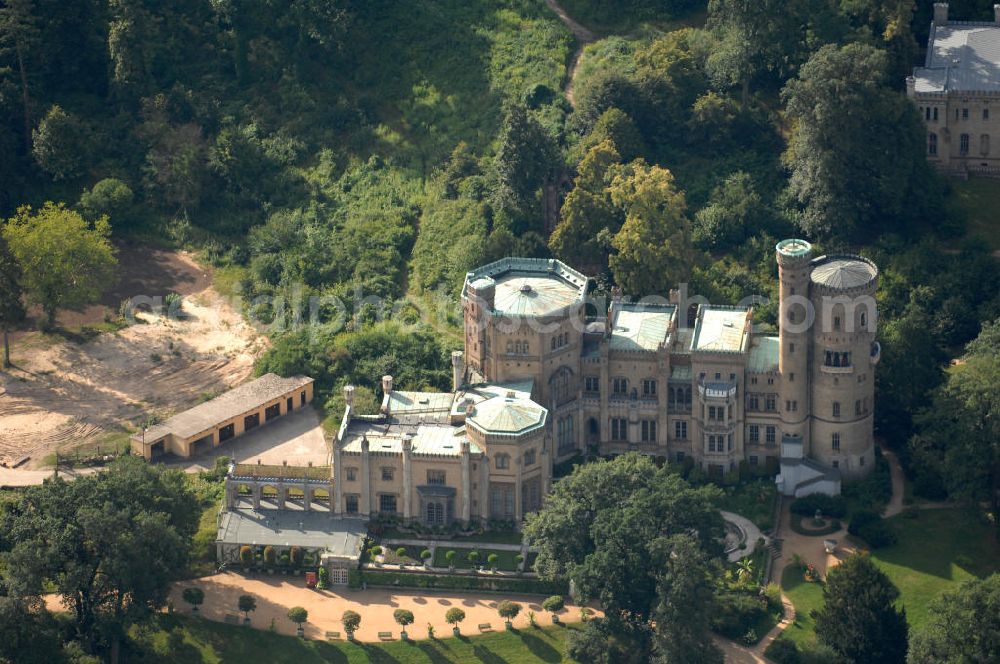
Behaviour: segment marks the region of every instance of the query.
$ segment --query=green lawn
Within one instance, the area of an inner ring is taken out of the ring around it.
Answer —
[[[900,591],[900,602],[905,609],[912,631],[919,631],[929,618],[928,603],[945,591],[968,579],[985,576],[1000,569],[1000,543],[996,540],[993,527],[973,512],[959,509],[920,510],[916,518],[899,515],[888,520],[897,533],[898,542],[890,547],[873,551],[872,558],[887,574]],[[808,616],[811,610],[822,608],[822,587],[818,584],[805,582],[799,569],[786,567],[782,576],[782,587],[796,608],[796,622],[785,631],[784,635],[806,649],[815,644],[814,621]]]
[[[567,630],[578,629],[576,625],[527,629],[517,631],[410,642],[361,643],[306,641],[265,631],[234,626],[176,615],[159,616],[154,627],[142,630],[133,628],[130,633],[132,651],[123,653],[123,661],[159,664],[200,662],[207,664],[230,662],[272,664],[277,662],[359,664],[368,662],[402,664],[443,664],[453,662],[484,662],[492,664],[519,664],[572,662],[564,656]],[[410,631],[415,634],[423,631],[413,626]]]
[[[816,640],[814,629],[815,625],[814,621],[810,616],[811,611],[820,609],[823,605],[822,584],[805,582],[801,569],[790,565],[784,569],[781,579],[782,588],[795,607],[796,615],[795,621],[784,631],[783,638],[789,638],[797,643],[800,647],[815,644]]]
[[[916,519],[901,515],[888,520],[896,530],[899,539],[895,545],[874,551],[871,556],[889,576],[898,588],[912,628],[919,629],[928,619],[927,604],[942,592],[949,589],[970,578],[985,576],[1000,569],[1000,543],[996,540],[993,527],[973,512],[955,509],[920,510]]]
[[[398,545],[391,543],[383,544],[385,558],[385,562],[392,564],[419,565],[423,562],[420,555],[427,547],[409,545],[404,547],[405,551],[405,555],[401,558],[395,554],[399,547]]]
[[[1000,249],[1000,181],[988,178],[973,178],[966,181],[955,181],[951,183],[952,188],[951,203],[965,214],[968,224],[967,231],[970,236],[977,236],[986,242],[994,250]]]
[[[489,567],[487,558],[492,552],[498,555],[497,568],[502,571],[516,571],[516,563],[515,558],[519,553],[512,551],[505,551],[482,548],[463,548],[457,547],[451,548],[438,546],[435,552],[433,565],[439,567],[448,567],[446,555],[449,550],[454,550],[456,554],[454,563],[456,568],[470,569],[474,566],[468,559],[468,554],[472,551],[478,551],[480,555],[477,564]]]

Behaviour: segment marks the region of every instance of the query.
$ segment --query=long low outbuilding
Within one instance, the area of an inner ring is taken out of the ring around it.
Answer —
[[[197,455],[288,413],[305,407],[313,398],[313,379],[305,376],[281,377],[270,372],[252,381],[239,386],[213,399],[178,414],[131,437],[132,452],[149,460],[168,453],[185,458]]]

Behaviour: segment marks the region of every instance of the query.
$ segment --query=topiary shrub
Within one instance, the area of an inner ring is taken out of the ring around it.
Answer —
[[[360,626],[361,622],[361,616],[357,612],[350,610],[346,610],[342,615],[342,623],[349,640],[354,640],[354,634]]]
[[[445,619],[448,624],[452,625],[455,636],[458,636],[460,632],[459,625],[465,618],[466,616],[465,612],[460,608],[456,607],[452,607],[445,613]]]
[[[497,607],[498,614],[505,619],[506,627],[509,631],[512,627],[511,622],[520,612],[523,607],[519,604],[508,600],[504,600],[499,603]]]
[[[240,547],[239,557],[242,565],[249,566],[253,564],[254,560],[254,554],[252,548],[248,545],[244,545]]]
[[[275,549],[271,546],[267,546],[264,548],[263,555],[265,564],[270,565],[275,565],[277,558],[277,554]]]
[[[303,560],[304,556],[303,552],[301,548],[296,546],[292,546],[289,552],[289,559],[292,566],[298,567],[302,565]]]

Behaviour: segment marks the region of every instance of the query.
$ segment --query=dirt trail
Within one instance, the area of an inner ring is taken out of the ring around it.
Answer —
[[[565,89],[566,96],[571,105],[575,107],[574,85],[575,77],[584,54],[584,46],[596,40],[596,34],[580,24],[567,14],[565,10],[554,0],[545,0],[546,4],[571,31],[579,44],[567,74],[567,81]]]
[[[203,393],[213,394],[240,383],[251,375],[253,362],[267,344],[209,284],[206,278],[198,291],[185,296],[183,308],[186,318],[178,320],[145,314],[137,315],[143,322],[114,333],[105,333],[83,343],[57,341],[34,332],[23,334],[13,347],[14,370],[0,374],[0,460],[32,456],[29,467],[37,467],[44,456],[54,451],[104,439],[153,413],[161,416],[196,404]],[[204,273],[203,269],[185,254],[173,254],[173,260],[182,271]]]

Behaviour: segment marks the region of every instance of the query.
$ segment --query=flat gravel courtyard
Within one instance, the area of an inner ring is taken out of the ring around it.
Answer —
[[[551,625],[551,616],[541,608],[542,596],[530,595],[441,592],[407,589],[394,590],[386,589],[351,590],[344,587],[323,591],[306,589],[302,576],[267,576],[250,578],[234,573],[224,573],[176,584],[169,595],[176,611],[190,613],[190,608],[181,597],[184,587],[198,586],[205,591],[205,600],[199,612],[205,618],[222,622],[227,614],[242,618],[237,609],[239,595],[250,594],[256,598],[257,608],[251,616],[253,628],[269,630],[273,618],[275,631],[294,636],[295,626],[286,616],[288,608],[302,605],[308,612],[308,622],[304,625],[306,638],[324,640],[327,631],[338,632],[346,639],[341,621],[342,612],[350,608],[363,617],[356,638],[361,641],[379,641],[378,632],[391,631],[398,640],[400,627],[393,619],[393,612],[400,607],[414,612],[415,623],[406,628],[411,639],[427,639],[427,623],[434,625],[436,637],[451,636],[451,627],[443,620],[447,609],[457,606],[465,611],[467,619],[460,625],[463,635],[479,634],[477,625],[490,622],[494,631],[503,631],[505,622],[496,612],[496,603],[508,599],[522,604],[522,612],[513,622],[517,628],[529,626],[528,612],[533,610],[540,625]],[[560,615],[564,622],[579,622],[580,608],[568,603]]]

